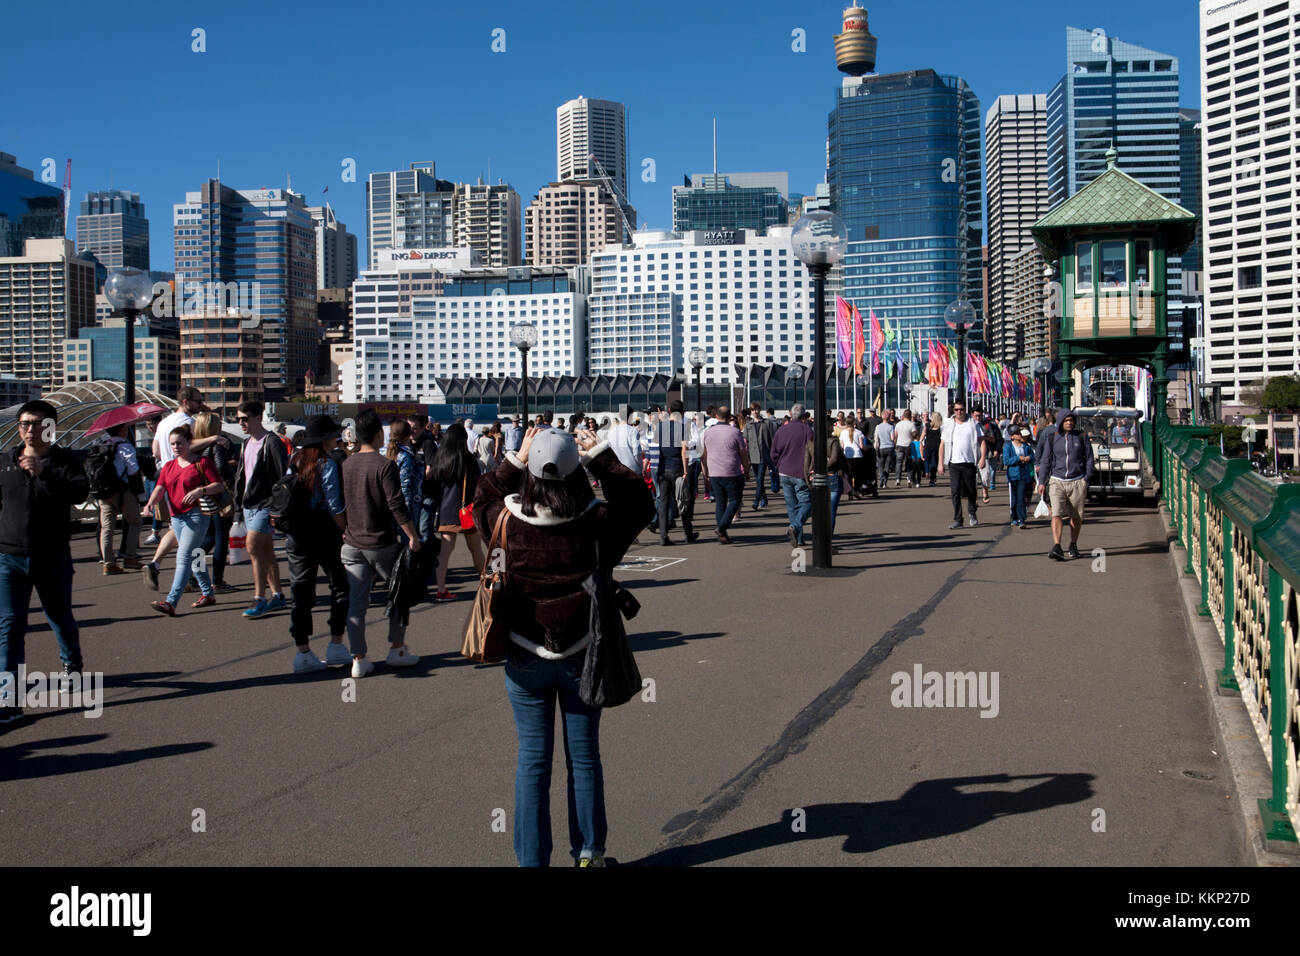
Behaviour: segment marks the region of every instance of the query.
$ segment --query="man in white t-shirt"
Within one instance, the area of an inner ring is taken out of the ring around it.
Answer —
[[[969,524],[971,528],[978,526],[977,513],[978,503],[976,477],[977,471],[984,463],[979,426],[967,417],[964,402],[958,401],[953,405],[953,416],[945,422],[942,429],[939,453],[939,475],[943,474],[946,466],[950,471],[950,490],[954,513],[954,518],[949,530],[955,530],[962,526],[962,497],[968,498],[970,515]]]
[[[903,411],[902,419],[896,424],[894,436],[897,473],[896,487],[900,487],[904,474],[908,475],[908,488],[913,487],[913,482],[910,475],[911,444],[916,436],[916,432],[911,410],[907,409]]]

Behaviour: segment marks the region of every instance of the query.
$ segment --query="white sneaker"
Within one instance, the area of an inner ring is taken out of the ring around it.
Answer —
[[[353,660],[351,674],[353,678],[360,678],[372,672],[375,664],[366,658],[361,658]]]
[[[412,666],[418,663],[420,659],[419,656],[412,654],[407,647],[403,647],[391,649],[388,654],[386,662],[389,666],[400,667]]]
[[[148,546],[157,546],[159,539],[156,534],[151,534],[145,539],[144,544]]]
[[[330,642],[327,648],[327,652],[325,662],[327,666],[344,666],[352,663],[352,656],[346,644]]]
[[[319,660],[314,652],[309,649],[308,650],[296,653],[294,659],[293,667],[294,673],[299,674],[322,670],[326,668],[326,664]]]

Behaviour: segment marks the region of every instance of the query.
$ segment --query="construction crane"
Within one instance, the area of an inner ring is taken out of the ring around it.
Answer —
[[[589,159],[593,165],[600,179],[605,183],[610,193],[615,199],[626,235],[624,242],[630,244],[634,231],[624,209],[625,204],[631,205],[609,176],[594,154],[589,154]]]

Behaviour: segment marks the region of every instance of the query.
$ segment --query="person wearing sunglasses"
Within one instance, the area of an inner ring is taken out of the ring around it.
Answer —
[[[25,640],[32,592],[35,588],[60,650],[65,676],[80,673],[83,667],[78,628],[72,613],[72,580],[74,571],[70,548],[70,508],[88,499],[89,478],[71,451],[56,444],[57,411],[49,402],[34,400],[21,406],[17,418],[20,444],[0,457],[0,725],[22,719],[21,693],[14,676],[25,661]]]

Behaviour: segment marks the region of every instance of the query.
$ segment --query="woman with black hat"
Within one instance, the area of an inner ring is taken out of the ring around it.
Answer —
[[[294,673],[304,673],[352,663],[352,655],[344,643],[349,603],[349,583],[340,556],[346,522],[340,470],[332,455],[342,429],[326,414],[311,419],[297,441],[298,448],[290,460],[290,468],[310,506],[301,524],[286,539],[286,551],[291,581],[292,606],[290,628],[297,649],[293,664]],[[325,661],[321,661],[310,648],[318,567],[325,572],[330,588],[329,630],[331,635]]]

